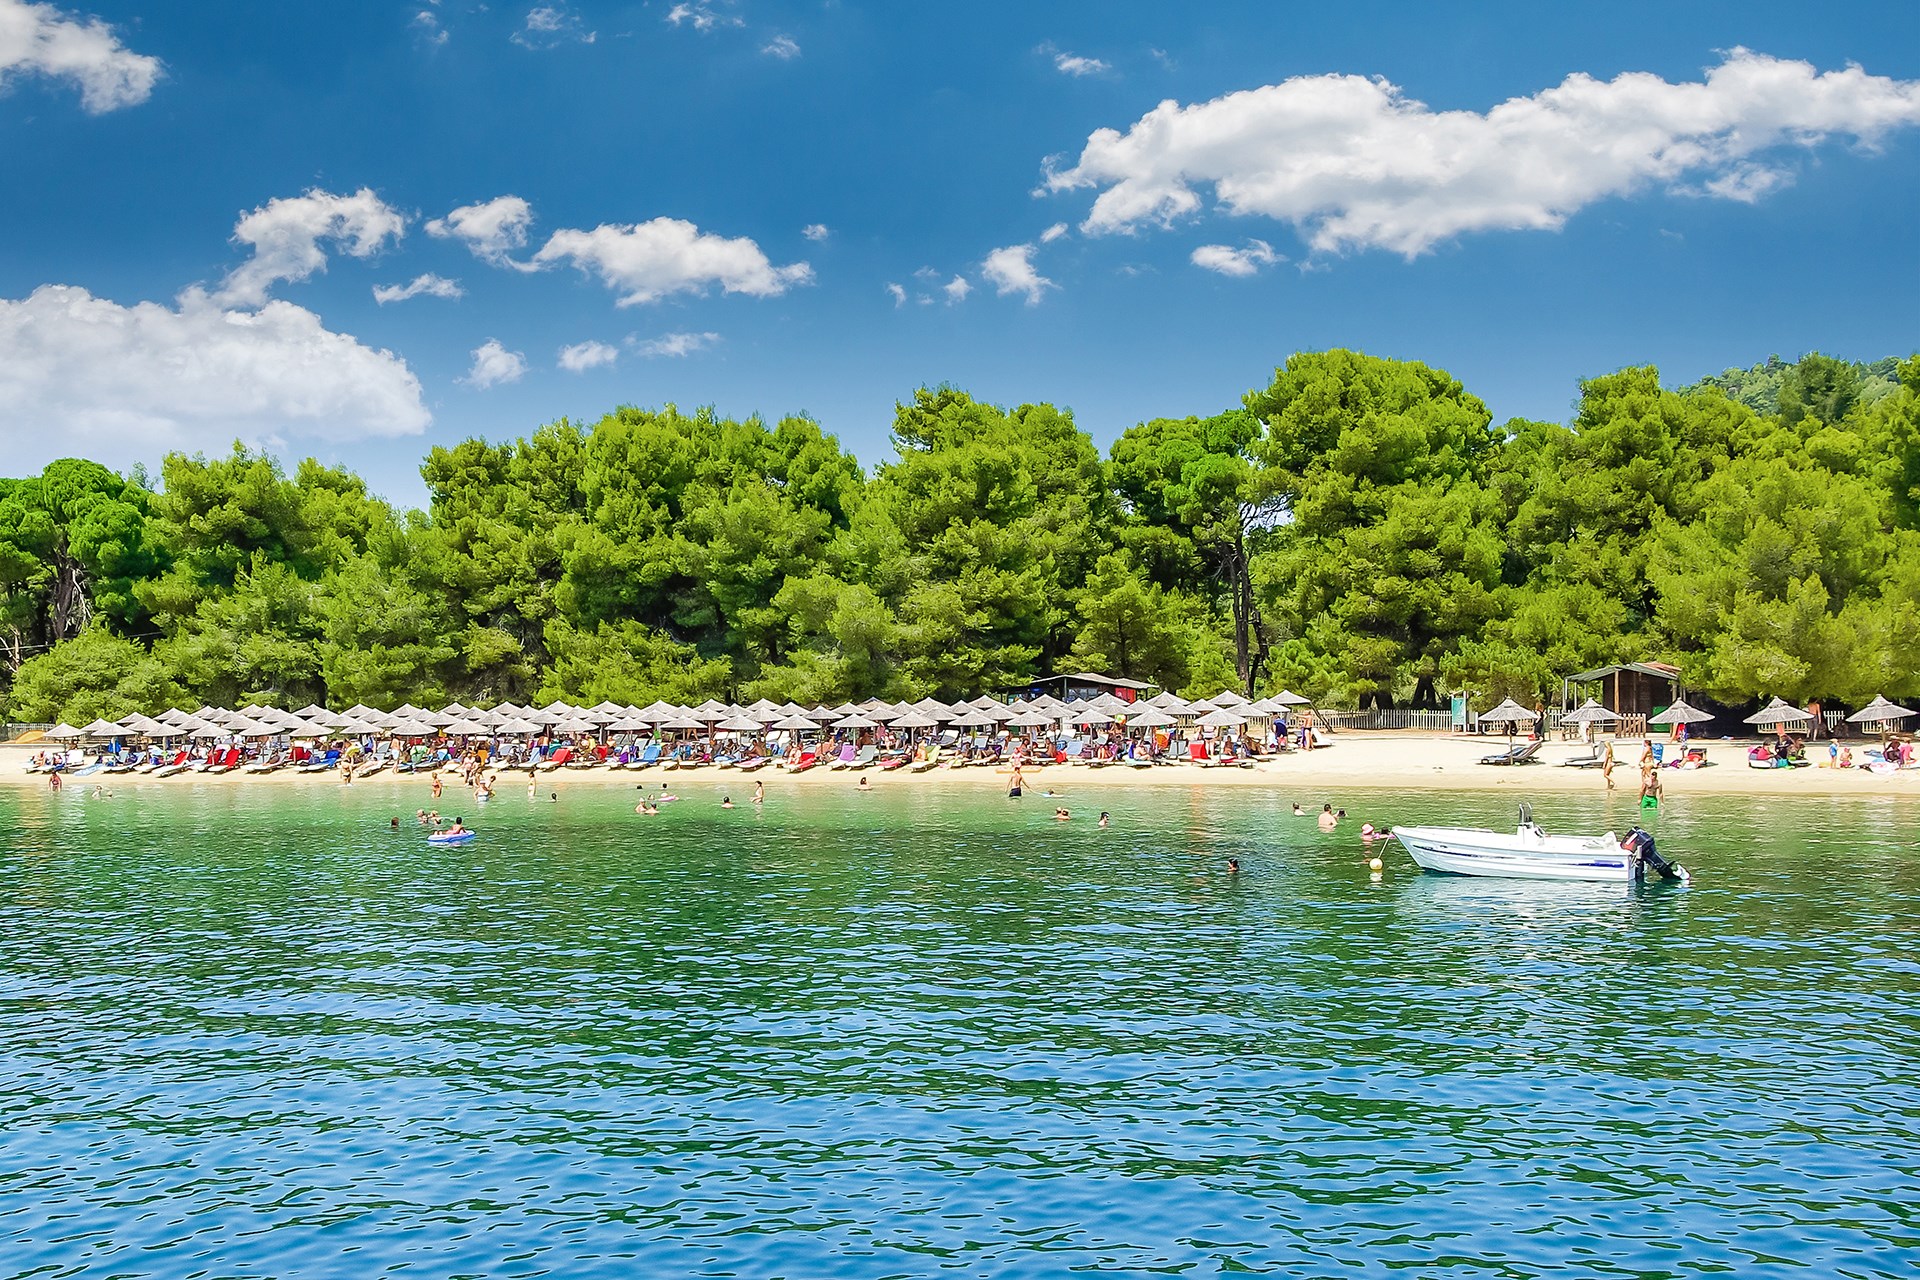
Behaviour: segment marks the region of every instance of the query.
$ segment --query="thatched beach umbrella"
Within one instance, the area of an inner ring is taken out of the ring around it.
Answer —
[[[1648,725],[1665,725],[1702,723],[1713,719],[1712,715],[1693,707],[1682,700],[1678,699],[1665,711],[1648,718]]]
[[[1762,728],[1776,728],[1783,725],[1803,725],[1814,720],[1815,716],[1776,697],[1758,713],[1745,718],[1744,722]]]
[[[1845,718],[1851,723],[1884,723],[1912,716],[1915,712],[1892,703],[1883,696],[1876,695],[1871,703]]]
[[[1243,726],[1248,717],[1237,710],[1225,708],[1217,708],[1198,717],[1196,723],[1203,727],[1226,728],[1237,728]]]
[[[1620,717],[1593,699],[1589,698],[1577,708],[1562,717],[1562,723],[1599,723],[1616,721]]]
[[[1178,723],[1178,717],[1170,711],[1154,706],[1150,706],[1125,716],[1128,728],[1139,727],[1149,728],[1172,727]]]
[[[1506,722],[1508,726],[1510,743],[1514,735],[1515,726],[1522,721],[1531,723],[1539,718],[1535,712],[1520,705],[1508,698],[1489,711],[1478,716],[1481,721]]]
[[[86,736],[84,730],[69,725],[64,722],[60,722],[47,732],[45,736],[51,739],[62,741],[75,739]]]

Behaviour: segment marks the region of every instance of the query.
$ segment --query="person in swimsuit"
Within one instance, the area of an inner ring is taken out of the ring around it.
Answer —
[[[1015,764],[1012,771],[1012,776],[1008,796],[1012,798],[1018,798],[1022,796],[1024,780],[1020,765]]]
[[[764,781],[756,781],[754,793],[752,797],[752,803],[757,804],[764,804]]]

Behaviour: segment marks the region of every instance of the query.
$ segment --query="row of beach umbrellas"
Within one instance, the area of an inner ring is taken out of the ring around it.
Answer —
[[[1759,728],[1776,728],[1782,725],[1806,725],[1817,719],[1814,714],[1776,697],[1759,712],[1745,718],[1744,722]],[[1847,717],[1849,723],[1887,723],[1914,715],[1914,711],[1899,706],[1877,695],[1870,703]],[[1648,725],[1669,725],[1702,723],[1714,719],[1713,715],[1678,699],[1666,709],[1648,719]],[[1539,718],[1535,712],[1507,699],[1479,717],[1482,721],[1516,723],[1533,721]],[[1562,723],[1607,723],[1616,721],[1621,717],[1592,699],[1562,717]]]
[[[721,733],[810,732],[871,729],[921,730],[939,727],[1035,729],[1065,725],[1099,727],[1123,721],[1130,727],[1167,727],[1187,723],[1231,729],[1278,716],[1309,701],[1287,691],[1255,701],[1227,690],[1209,699],[1187,701],[1169,693],[1131,703],[1110,694],[1066,702],[1047,695],[1011,704],[987,696],[949,704],[930,697],[909,704],[877,700],[810,707],[761,699],[744,707],[711,699],[692,707],[657,701],[645,707],[604,702],[587,708],[556,701],[540,708],[504,702],[491,708],[472,708],[455,703],[434,711],[407,704],[386,712],[359,703],[339,712],[313,704],[294,712],[254,704],[237,710],[205,706],[193,712],[171,710],[153,718],[135,713],[116,722],[98,720],[77,728],[61,723],[47,733],[55,740],[143,738],[204,740],[277,737],[319,739],[341,736],[424,737],[523,736],[546,732],[564,736],[665,731]]]

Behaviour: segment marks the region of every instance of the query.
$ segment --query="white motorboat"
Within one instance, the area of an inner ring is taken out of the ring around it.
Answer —
[[[1638,882],[1651,875],[1686,883],[1691,878],[1684,868],[1661,857],[1650,834],[1635,826],[1623,840],[1611,832],[1598,836],[1551,836],[1533,822],[1529,806],[1522,805],[1517,830],[1511,834],[1484,829],[1429,827],[1396,827],[1392,833],[1418,865],[1427,870],[1470,876],[1579,881]]]

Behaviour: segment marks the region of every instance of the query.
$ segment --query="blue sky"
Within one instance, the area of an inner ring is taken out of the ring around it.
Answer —
[[[1652,362],[1672,381],[1815,347],[1859,359],[1915,350],[1920,261],[1920,31],[1907,4],[1471,5],[781,3],[757,0],[635,4],[118,2],[0,3],[0,440],[12,475],[73,452],[123,467],[176,447],[220,450],[235,436],[353,466],[395,500],[421,501],[417,462],[430,444],[517,435],[562,415],[589,420],[617,404],[714,404],[727,415],[811,413],[870,465],[886,459],[893,403],[925,382],[952,382],[992,401],[1062,403],[1103,444],[1139,419],[1229,407],[1295,350],[1344,345],[1448,368],[1499,417],[1567,418],[1581,376]],[[415,297],[375,300],[428,276]]]

